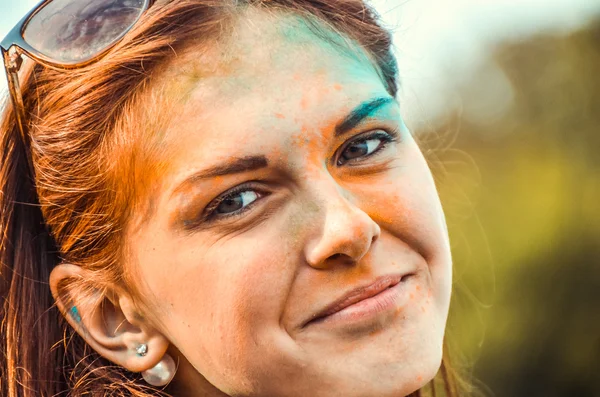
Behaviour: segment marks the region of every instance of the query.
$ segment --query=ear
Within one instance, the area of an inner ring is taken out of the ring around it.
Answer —
[[[95,351],[112,362],[133,372],[141,372],[153,367],[161,361],[169,346],[168,340],[146,320],[137,310],[131,296],[121,288],[109,287],[100,289],[93,286],[93,272],[71,264],[59,264],[52,270],[49,281],[52,294],[60,311],[71,325]],[[136,349],[144,343],[147,347],[147,354],[139,355]]]

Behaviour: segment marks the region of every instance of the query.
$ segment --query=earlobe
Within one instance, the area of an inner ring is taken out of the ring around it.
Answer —
[[[109,286],[97,287],[92,272],[75,265],[62,263],[56,266],[51,272],[49,281],[52,294],[59,309],[69,323],[92,348],[105,358],[133,372],[141,372],[156,366],[166,353],[169,342],[159,331],[137,313],[132,297],[125,291],[119,288]]]

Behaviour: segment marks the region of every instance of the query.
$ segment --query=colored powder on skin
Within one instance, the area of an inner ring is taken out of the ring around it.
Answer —
[[[81,321],[81,317],[76,306],[72,306],[69,312],[72,318],[78,323],[82,322]]]

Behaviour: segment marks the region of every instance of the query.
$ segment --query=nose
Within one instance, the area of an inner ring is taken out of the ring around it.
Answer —
[[[338,186],[328,189],[326,194],[322,189],[317,200],[320,211],[314,211],[316,226],[314,235],[307,243],[305,249],[305,259],[312,268],[325,269],[340,264],[356,264],[370,249],[372,244],[379,238],[381,230],[378,224],[364,211],[345,197],[345,192]]]

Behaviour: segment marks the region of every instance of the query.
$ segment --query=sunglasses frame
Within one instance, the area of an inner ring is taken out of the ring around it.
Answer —
[[[125,36],[139,21],[144,13],[154,4],[156,0],[144,0],[144,5],[138,17],[135,21],[107,46],[101,51],[88,58],[79,61],[69,62],[57,61],[45,55],[28,44],[23,36],[24,30],[31,19],[43,8],[54,0],[43,0],[32,9],[12,28],[8,34],[0,43],[0,51],[2,56],[7,77],[10,96],[14,107],[18,126],[23,143],[29,148],[30,144],[30,139],[26,131],[25,124],[26,118],[24,104],[19,82],[18,74],[23,62],[22,56],[25,55],[35,62],[56,70],[65,70],[83,67],[92,63],[101,58]]]

